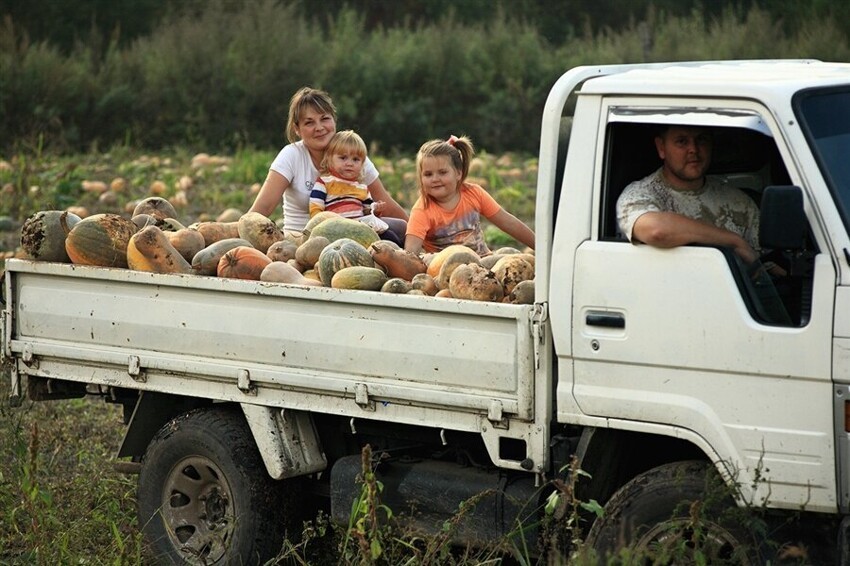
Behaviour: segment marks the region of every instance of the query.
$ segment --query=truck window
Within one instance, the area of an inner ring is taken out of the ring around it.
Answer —
[[[754,319],[764,324],[788,326],[804,326],[808,320],[811,300],[812,259],[816,252],[811,233],[803,251],[763,250],[763,260],[780,266],[787,275],[757,278],[754,267],[743,264],[731,250],[722,250],[750,313]],[[602,184],[603,200],[599,220],[600,240],[627,243],[617,224],[616,207],[617,199],[628,184],[643,178],[657,170],[662,164],[655,147],[654,136],[664,124],[613,122],[607,125],[605,156]],[[758,205],[764,188],[771,185],[790,185],[790,177],[773,139],[765,134],[745,128],[717,127],[712,129],[714,140],[711,165],[707,173],[723,183],[741,189]]]

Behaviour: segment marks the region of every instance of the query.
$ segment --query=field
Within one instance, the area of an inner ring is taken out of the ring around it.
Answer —
[[[10,408],[8,372],[0,372],[0,436],[4,448],[0,469],[0,564],[148,564],[155,558],[145,553],[135,516],[135,476],[122,475],[113,469],[114,456],[123,434],[121,408],[93,396],[75,400],[34,403],[25,401],[21,408]],[[274,155],[268,152],[243,151],[233,155],[211,155],[181,151],[152,155],[119,148],[110,152],[67,157],[17,155],[0,161],[0,259],[20,255],[20,229],[25,220],[36,211],[75,208],[80,214],[117,213],[129,217],[137,200],[153,194],[167,197],[175,206],[183,224],[215,218],[229,209],[247,211]],[[482,152],[472,165],[471,178],[486,187],[506,209],[533,225],[536,161],[533,157],[508,154],[496,157]],[[416,197],[414,163],[410,157],[383,158],[373,157],[386,187],[401,205],[408,210]],[[323,540],[289,551],[290,557],[281,563],[296,563],[306,558],[312,563],[337,563],[336,543]],[[488,240],[496,246],[511,243],[508,237],[489,227]],[[327,526],[318,523],[311,534]]]

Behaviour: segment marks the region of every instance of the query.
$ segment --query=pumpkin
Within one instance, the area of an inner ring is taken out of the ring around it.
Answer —
[[[298,271],[303,274],[303,273],[308,270],[294,258],[289,260],[285,262],[294,268]]]
[[[406,294],[412,290],[411,284],[403,278],[394,277],[393,278],[387,279],[383,286],[379,289],[383,292],[398,294]]]
[[[143,214],[148,214],[159,220],[163,220],[167,218],[177,218],[177,213],[174,207],[167,199],[156,196],[152,196],[143,199],[137,203],[133,211],[132,216]]]
[[[216,217],[216,221],[224,223],[238,221],[244,213],[240,210],[235,208],[227,208]]]
[[[327,219],[340,217],[340,215],[334,212],[328,211],[321,211],[312,216],[306,224],[302,232],[304,235],[305,239],[309,237],[313,229],[322,222]]]
[[[304,241],[301,245],[296,248],[295,257],[296,261],[307,269],[313,268],[317,262],[321,253],[330,242],[328,239],[322,236],[318,236]]]
[[[365,248],[380,239],[377,233],[367,225],[357,220],[342,217],[337,215],[339,217],[326,219],[313,228],[310,234],[310,238],[321,236],[325,237],[331,242],[344,238],[353,240],[359,243]]]
[[[165,232],[156,226],[151,225],[144,228],[130,238],[127,249],[127,259],[128,267],[135,270],[159,273],[192,273],[192,268],[189,263],[171,243]]]
[[[134,224],[140,229],[144,228],[150,225],[156,225],[158,220],[149,214],[144,213],[133,216],[131,219]]]
[[[505,246],[498,249],[493,252],[494,254],[503,255],[518,254],[522,252],[514,247]]]
[[[205,241],[202,235],[197,230],[186,228],[175,231],[166,231],[164,234],[172,245],[187,262],[191,262],[196,254],[205,248]]]
[[[482,258],[479,264],[488,269],[492,269],[495,264],[507,254],[498,254],[494,253]]]
[[[510,294],[516,285],[522,281],[534,279],[534,267],[521,256],[525,254],[513,254],[502,257],[491,269],[496,278],[503,287],[505,294]]]
[[[262,271],[260,277],[260,281],[267,282],[272,282],[296,285],[313,286],[322,286],[321,282],[314,279],[305,277],[298,270],[287,263],[282,261],[272,261]]]
[[[298,245],[291,239],[283,239],[270,245],[265,254],[273,261],[279,261],[286,262],[291,259],[295,259],[295,255]]]
[[[504,296],[504,291],[501,285],[492,272],[480,265],[472,263],[461,265],[452,271],[448,287],[454,298],[480,301],[501,302]]]
[[[207,222],[201,222],[189,227],[195,228],[203,235],[205,242],[205,246],[209,246],[214,243],[221,240],[233,238],[239,238],[238,226],[238,222],[216,222],[211,221]]]
[[[356,241],[346,238],[341,238],[327,245],[322,251],[316,264],[317,271],[322,282],[325,286],[331,286],[333,276],[338,271],[346,267],[357,266],[374,267],[374,261],[366,248]],[[328,220],[325,222],[331,222],[336,220]]]
[[[526,280],[520,282],[513,288],[508,297],[510,302],[514,304],[533,304],[535,297],[535,285],[533,280]]]
[[[447,247],[434,254],[431,257],[428,263],[427,273],[437,280],[443,264],[450,256],[457,252],[464,251],[474,251],[467,247],[459,244],[455,244]]]
[[[423,296],[428,296],[426,293],[419,289],[410,289],[406,294],[410,295]]]
[[[272,244],[284,239],[283,233],[272,220],[264,215],[257,212],[248,212],[241,217],[237,222],[237,229],[239,237],[249,241],[253,247],[262,252],[265,253]]]
[[[166,231],[178,231],[187,227],[174,218],[169,217],[164,219],[157,220],[156,224],[161,230]]]
[[[442,289],[436,293],[435,297],[442,298],[453,298],[453,296],[450,290],[448,289]]]
[[[51,210],[38,212],[27,218],[22,227],[21,236],[21,246],[27,257],[35,260],[71,263],[65,247],[65,242],[68,231],[82,219],[78,216],[67,211]]]
[[[415,275],[425,272],[427,268],[425,264],[419,256],[409,251],[400,249],[394,244],[388,241],[380,240],[370,245],[369,250],[372,257],[376,264],[383,267],[389,277],[394,278],[400,278],[410,282]]]
[[[480,258],[477,253],[470,249],[464,247],[464,249],[455,251],[443,260],[438,276],[436,278],[437,286],[442,289],[449,287],[449,280],[454,269],[461,265],[471,264],[480,265]]]
[[[245,240],[238,238],[230,238],[218,241],[206,247],[197,253],[192,259],[191,263],[193,271],[199,275],[216,275],[218,264],[221,258],[227,251],[240,246],[250,246],[250,243]]]
[[[345,289],[375,291],[379,291],[387,281],[387,277],[382,270],[374,267],[370,267],[359,265],[345,267],[339,270],[333,275],[330,286],[337,289]]]
[[[72,262],[76,264],[109,267],[127,267],[127,248],[130,238],[136,231],[137,227],[132,221],[115,214],[105,213],[90,216],[79,221],[69,231],[65,240],[65,249]]]
[[[435,281],[431,276],[426,273],[421,273],[414,276],[411,281],[411,287],[415,290],[421,290],[425,294],[431,296],[436,295],[439,290]]]
[[[305,278],[313,279],[321,284],[323,284],[317,270],[315,269],[308,269],[310,270],[306,270],[301,274],[303,274]]]
[[[219,261],[217,268],[217,274],[219,277],[251,280],[260,280],[263,269],[272,262],[263,252],[250,246],[238,246],[226,252]]]

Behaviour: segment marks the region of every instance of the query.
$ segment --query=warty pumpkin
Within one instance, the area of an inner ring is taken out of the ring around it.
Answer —
[[[256,212],[248,212],[241,216],[237,223],[238,236],[250,242],[253,247],[264,253],[265,253],[271,245],[284,239],[283,233],[272,220],[260,213]]]
[[[65,247],[65,241],[68,231],[82,219],[78,216],[66,211],[51,210],[36,212],[23,223],[21,234],[21,246],[27,257],[37,260],[69,263],[71,261]]]

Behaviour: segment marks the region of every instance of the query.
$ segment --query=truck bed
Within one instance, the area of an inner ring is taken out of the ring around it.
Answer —
[[[3,349],[13,359],[18,373],[94,384],[309,410],[451,428],[477,430],[483,418],[533,420],[534,352],[531,321],[535,307],[383,293],[294,286],[191,275],[155,274],[130,270],[11,259],[6,263]]]

